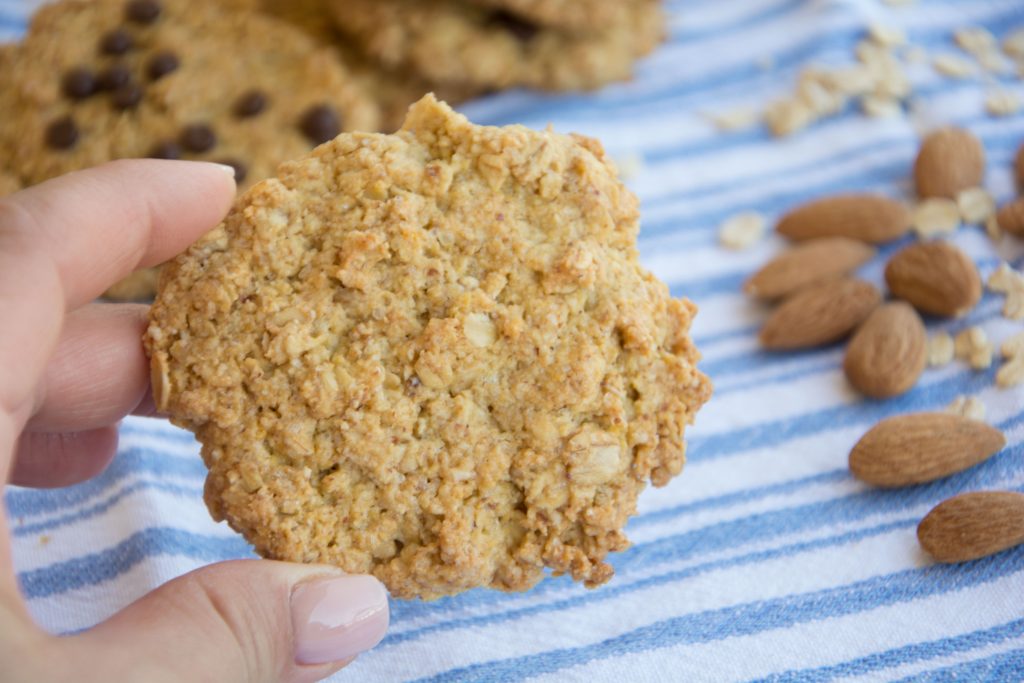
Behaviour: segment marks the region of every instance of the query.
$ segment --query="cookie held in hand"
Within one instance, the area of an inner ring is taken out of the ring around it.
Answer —
[[[396,597],[434,598],[478,587],[524,591],[542,578],[546,567],[595,587],[612,577],[605,555],[628,547],[623,529],[647,480],[662,486],[684,465],[684,430],[711,392],[709,380],[694,367],[699,356],[687,334],[695,309],[637,264],[638,201],[620,182],[596,140],[525,129],[476,126],[429,96],[415,104],[398,134],[344,134],[244,194],[221,226],[167,266],[146,335],[157,403],[178,424],[196,432],[209,470],[205,496],[214,518],[225,519],[268,558],[327,563],[379,577]]]

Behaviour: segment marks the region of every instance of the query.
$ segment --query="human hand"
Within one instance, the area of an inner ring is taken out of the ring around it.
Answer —
[[[59,178],[0,200],[0,430],[0,461],[7,483],[39,487],[68,486],[98,474],[115,454],[118,421],[127,414],[152,414],[148,366],[141,344],[146,306],[89,303],[136,267],[158,264],[182,250],[222,218],[234,197],[233,171],[212,163],[134,160],[117,162]],[[61,639],[42,632],[31,620],[15,580],[6,515],[0,510],[0,679],[20,681],[315,681],[329,675],[381,640],[389,622],[385,589],[371,576],[346,576],[334,567],[262,561],[236,561],[207,566],[167,583],[91,630]]]

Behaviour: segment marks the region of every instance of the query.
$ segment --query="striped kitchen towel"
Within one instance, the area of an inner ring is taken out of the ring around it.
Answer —
[[[1024,115],[989,116],[985,98],[996,89],[1024,100],[1018,72],[952,79],[935,72],[922,55],[957,54],[953,31],[980,25],[1001,38],[1024,24],[1021,0],[920,0],[914,4],[865,0],[673,0],[670,40],[640,66],[636,80],[588,94],[558,95],[513,91],[467,104],[461,109],[478,123],[519,123],[593,135],[602,139],[642,201],[641,253],[647,267],[701,307],[694,331],[717,392],[688,436],[690,459],[683,475],[664,488],[646,491],[628,531],[633,547],[611,559],[617,576],[598,590],[585,590],[562,577],[517,596],[479,590],[432,603],[394,601],[392,630],[384,643],[335,677],[339,681],[550,681],[915,680],[1024,680],[1024,547],[954,567],[933,565],[918,547],[914,526],[933,505],[956,492],[990,488],[1024,490],[1024,392],[994,388],[995,367],[978,372],[958,363],[929,371],[910,394],[884,402],[862,400],[844,383],[839,346],[776,356],[759,351],[755,333],[767,312],[739,294],[743,279],[782,246],[774,237],[738,253],[720,248],[716,229],[727,217],[749,208],[772,218],[803,200],[841,191],[869,190],[909,199],[909,177],[921,130],[946,122],[970,128],[988,150],[988,188],[1002,201],[1013,195],[1012,156],[1024,137]],[[210,520],[200,497],[204,472],[193,437],[160,421],[129,419],[124,422],[119,455],[107,472],[87,483],[58,491],[7,490],[18,575],[34,616],[52,632],[72,632],[91,626],[162,582],[205,563],[252,555],[244,540]],[[902,114],[868,119],[852,105],[788,138],[774,139],[761,126],[723,134],[704,114],[758,107],[792,90],[802,68],[853,63],[855,46],[872,23],[902,28],[918,50],[910,72],[914,93]],[[981,466],[939,482],[896,491],[876,491],[849,476],[846,455],[860,435],[882,417],[914,410],[940,409],[960,394],[978,396],[1010,441],[1004,451]],[[951,239],[978,261],[984,277],[1003,259],[1020,265],[1024,248],[1009,238],[996,245],[978,228],[963,228]],[[1001,317],[1001,300],[987,293],[978,307],[964,319],[928,322],[930,333],[979,325],[997,342],[1023,328]],[[18,36],[34,3],[0,0],[0,39]],[[864,275],[881,285],[881,258]]]

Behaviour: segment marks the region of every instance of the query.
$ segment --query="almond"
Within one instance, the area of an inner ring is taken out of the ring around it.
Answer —
[[[892,488],[928,482],[948,476],[982,462],[1003,448],[1006,442],[1003,433],[988,424],[961,416],[945,413],[916,413],[887,418],[868,431],[853,448],[849,457],[849,467],[854,475],[865,482],[881,487]]]
[[[1004,205],[998,212],[996,218],[999,228],[1018,237],[1024,237],[1024,198],[1019,198]]]
[[[852,194],[830,197],[810,202],[794,209],[781,218],[776,228],[778,233],[793,240],[800,241],[824,237],[846,237],[868,243],[882,243],[894,240],[905,234],[910,227],[911,219],[909,211],[901,203],[880,195],[866,194]]]
[[[817,281],[844,276],[870,260],[876,253],[875,249],[858,241],[842,237],[833,237],[812,240],[788,250],[773,259],[744,283],[744,290],[747,294],[766,300],[781,298]]]
[[[852,278],[845,278],[818,284],[799,291],[785,300],[772,314],[765,323],[760,333],[760,341],[765,348],[775,350],[788,350],[813,347],[836,341],[846,336],[863,321],[880,302],[881,294],[876,288],[864,281]]]
[[[1024,145],[1021,145],[1017,152],[1014,165],[1016,184],[1019,190],[1024,191]]]
[[[890,290],[896,297],[906,300],[922,312],[942,316],[956,316],[965,313],[974,307],[980,299],[982,292],[981,280],[976,267],[972,260],[958,248],[947,242],[938,241],[912,244],[896,254],[891,258],[885,269],[885,279]]]
[[[867,396],[875,398],[886,398],[902,394],[913,387],[924,370],[928,357],[928,343],[926,330],[919,316],[911,306],[903,302],[892,302],[875,309],[854,335],[847,349],[844,361],[844,372],[852,385]]]
[[[948,563],[965,562],[990,555],[1024,543],[1024,493],[1005,491],[984,491],[961,494],[944,501],[930,511],[918,525],[917,534],[921,546],[938,562]]]
[[[936,130],[923,140],[914,165],[914,177],[918,195],[923,198],[932,197],[943,197],[953,199],[963,190],[982,185],[985,167],[985,151],[979,139],[967,130],[953,127]]]

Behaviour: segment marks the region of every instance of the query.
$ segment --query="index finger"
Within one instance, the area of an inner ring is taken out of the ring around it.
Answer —
[[[0,411],[12,416],[14,425],[24,425],[39,399],[34,392],[57,341],[65,312],[87,302],[139,266],[154,265],[175,255],[220,221],[234,199],[233,171],[215,164],[175,161],[133,160],[114,162],[94,169],[69,174],[0,200],[0,330]],[[6,444],[0,443],[0,469],[7,469],[3,457]]]
[[[235,187],[232,168],[223,165],[197,162],[154,160],[123,160],[59,177],[0,200],[0,249],[13,240],[47,257],[54,265],[60,279],[67,308],[74,308],[90,300],[139,267],[155,265],[177,254],[220,221],[233,201]]]

